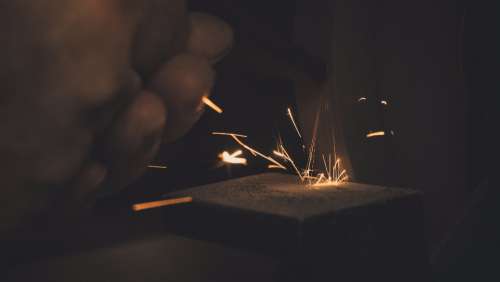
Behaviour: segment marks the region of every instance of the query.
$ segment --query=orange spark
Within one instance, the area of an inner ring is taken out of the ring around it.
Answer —
[[[375,132],[371,132],[366,135],[367,138],[377,137],[379,136],[383,136],[385,135],[385,131],[377,131]]]
[[[159,169],[166,169],[167,167],[168,166],[158,165],[149,165],[146,167],[150,168]]]
[[[270,164],[268,166],[269,169],[280,169],[282,168],[276,165]]]
[[[285,170],[292,169],[299,178],[302,183],[309,187],[337,186],[342,183],[348,180],[347,171],[342,168],[341,161],[335,154],[335,144],[333,147],[333,154],[328,154],[328,159],[322,154],[323,163],[324,167],[323,171],[316,171],[312,169],[315,162],[315,157],[317,137],[317,133],[319,125],[319,112],[318,110],[314,124],[312,138],[307,153],[308,154],[306,168],[300,169],[296,164],[291,156],[286,149],[280,136],[278,137],[277,148],[272,152],[274,156],[278,157],[281,162],[270,156],[261,153],[243,142],[241,139],[248,136],[234,133],[218,132],[212,132],[213,135],[219,135],[228,136],[232,138],[240,145],[254,156],[258,156],[269,161],[268,169],[281,169]],[[303,138],[293,116],[290,108],[287,108],[287,114],[299,137]],[[224,160],[224,158],[228,159],[241,155],[240,150],[230,155],[226,150],[218,156]],[[332,156],[334,162],[332,165]]]
[[[233,136],[244,138],[248,138],[247,137],[246,135],[231,133],[219,132],[212,132],[212,135],[218,135]]]
[[[281,164],[277,161],[271,157],[265,155],[254,149],[246,144],[242,141],[241,142],[240,138],[246,138],[246,136],[244,135],[237,134],[233,133],[217,132],[212,132],[213,135],[223,135],[232,137],[234,140],[253,155],[255,156],[259,156],[269,161],[273,164],[281,168],[282,169],[286,170],[286,167]]]
[[[273,154],[283,159],[289,163],[291,165],[295,172],[299,177],[302,182],[304,180],[303,175],[299,169],[297,167],[295,163],[286,150],[280,138],[278,142],[278,146],[277,150],[275,150],[274,149]]]
[[[140,211],[148,209],[173,205],[192,202],[192,197],[182,197],[180,198],[168,199],[164,200],[148,202],[136,204],[133,205],[132,208],[135,211]]]
[[[224,111],[221,108],[208,98],[206,95],[202,97],[202,102],[206,105],[212,109],[216,112],[220,114]]]
[[[220,155],[219,153],[219,158],[224,162],[230,164],[238,164],[245,165],[247,164],[247,160],[246,158],[238,157],[241,156],[243,152],[240,150],[238,150],[231,154],[229,152],[225,151],[223,151]]]
[[[298,127],[293,116],[290,106],[289,108],[288,106],[287,110],[287,114],[291,121],[296,131],[296,132],[301,139],[302,137],[302,136]]]

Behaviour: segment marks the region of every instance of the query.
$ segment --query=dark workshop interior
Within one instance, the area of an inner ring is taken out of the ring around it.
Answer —
[[[234,1],[228,0],[146,1],[113,0],[133,9],[132,1],[184,5],[186,10],[207,13],[220,19],[233,29],[230,49],[212,65],[216,75],[209,98],[224,111],[220,114],[207,106],[199,119],[186,134],[174,141],[163,143],[143,174],[120,190],[109,188],[115,184],[105,181],[82,212],[66,212],[65,205],[55,204],[40,212],[14,231],[0,234],[0,281],[307,281],[500,281],[498,266],[500,261],[500,191],[493,180],[495,127],[493,115],[498,109],[499,5],[485,1],[461,0],[318,0]],[[187,201],[139,210],[136,204],[176,199]],[[5,26],[0,30],[17,29],[16,19],[8,17],[0,21]],[[245,164],[231,163],[222,157],[222,151],[238,152],[233,155]],[[147,86],[154,70],[136,70]],[[99,149],[89,153],[106,163],[107,153]],[[81,38],[75,31],[73,44],[104,38]],[[158,7],[154,12],[162,17],[176,17]],[[66,1],[52,0],[45,8],[52,9]],[[278,148],[280,143],[293,158],[293,163]],[[1,72],[1,84],[13,77]],[[212,132],[235,133],[246,136],[217,135]],[[0,112],[10,106],[1,98]],[[16,93],[9,85],[0,90]],[[325,175],[316,174],[325,164]],[[327,154],[333,155],[333,168]],[[170,112],[167,101],[167,126]],[[173,42],[185,40],[178,35]],[[7,202],[7,192],[0,196]]]

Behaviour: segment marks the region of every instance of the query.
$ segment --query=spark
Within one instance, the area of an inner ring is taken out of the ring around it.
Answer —
[[[244,138],[247,138],[248,136],[240,134],[231,133],[221,132],[212,132],[213,135],[218,135],[233,136]]]
[[[247,150],[254,156],[259,156],[265,159],[282,169],[286,170],[286,167],[284,166],[273,158],[262,153],[251,147],[243,142],[240,138],[246,138],[246,136],[244,135],[232,133],[220,132],[212,132],[213,135],[224,135],[232,137],[237,143]]]
[[[301,170],[296,166],[293,160],[286,150],[281,139],[278,140],[278,148],[275,152],[276,155],[280,156],[290,163],[293,169],[303,183],[305,183],[310,187],[337,186],[346,181],[348,178],[346,170],[342,168],[341,159],[336,156],[334,144],[332,149],[333,155],[331,153],[326,157],[323,153],[321,156],[323,163],[323,170],[318,172],[313,169],[315,162],[316,144],[319,125],[320,111],[317,111],[315,118],[312,135],[311,142],[308,149],[307,162],[306,167]],[[335,163],[332,166],[332,156]],[[360,100],[367,100],[363,96]]]
[[[314,187],[321,187],[331,185],[335,186],[340,184],[348,180],[347,171],[343,169],[341,163],[341,159],[334,156],[335,161],[332,167],[332,155],[329,153],[327,162],[325,155],[323,154],[321,155],[323,162],[324,168],[324,172],[320,173],[316,176],[310,179],[316,181],[311,185]]]
[[[223,151],[220,155],[219,153],[219,158],[224,162],[230,164],[238,164],[245,165],[247,164],[247,160],[246,158],[238,157],[242,155],[242,150],[237,150],[231,154],[227,151]]]
[[[287,151],[280,136],[278,139],[277,149],[273,151],[274,155],[279,157],[289,164],[301,181],[302,183],[306,183],[309,187],[337,186],[348,179],[346,170],[342,168],[341,161],[334,152],[333,158],[335,162],[332,166],[332,154],[328,154],[328,161],[324,154],[320,155],[323,161],[324,168],[322,172],[314,173],[316,172],[312,168],[315,162],[314,158],[316,150],[317,135],[319,124],[319,111],[318,111],[315,118],[311,143],[309,147],[308,152],[306,168],[302,169],[302,170],[298,168],[293,159]],[[335,145],[332,151],[335,152]],[[299,136],[301,136],[299,131]]]
[[[360,97],[358,100],[358,102],[365,101],[368,99],[365,97]]]
[[[240,139],[247,138],[246,135],[224,132],[212,132],[213,135],[218,135],[229,136],[245,149],[249,151],[253,156],[257,156],[266,159],[271,163],[266,166],[270,169],[280,169],[287,170],[291,169],[307,187],[311,187],[315,188],[329,186],[337,186],[348,180],[347,171],[342,168],[341,159],[336,157],[334,145],[333,150],[333,154],[321,155],[324,168],[320,171],[312,169],[316,160],[314,158],[316,150],[317,133],[319,125],[319,110],[314,123],[312,139],[307,152],[307,163],[304,169],[299,168],[292,157],[288,152],[280,136],[278,136],[277,145],[276,149],[271,152],[274,157],[266,155],[249,146]],[[290,108],[288,108],[288,115],[299,137],[302,137],[294,119]],[[227,153],[227,157],[242,155],[239,150],[231,155],[226,151],[221,154]],[[222,158],[224,156],[218,155]]]
[[[302,137],[302,136],[298,127],[293,116],[290,106],[289,108],[288,106],[287,110],[287,114],[291,121],[296,131],[296,132],[301,139]]]
[[[159,169],[167,169],[167,166],[161,165],[149,165],[146,167],[150,168]]]
[[[304,181],[303,174],[298,168],[295,163],[286,150],[280,138],[279,140],[278,147],[277,149],[273,151],[273,154],[281,158],[290,164],[295,172],[299,177],[301,181]]]
[[[386,105],[384,106],[388,106],[388,102],[385,100],[381,100],[381,102],[380,100],[381,104]]]
[[[216,112],[220,114],[224,111],[223,110],[205,95],[205,96],[202,97],[202,102],[206,105],[212,109]]]
[[[270,164],[268,166],[269,169],[281,169],[281,167],[276,165]]]
[[[177,198],[148,202],[136,204],[133,205],[132,208],[135,211],[140,211],[148,209],[156,208],[161,207],[175,205],[185,203],[189,203],[193,201],[192,197],[180,197],[182,198]]]
[[[366,135],[366,138],[370,138],[374,137],[383,136],[385,135],[385,131],[374,131],[376,132],[371,132]]]

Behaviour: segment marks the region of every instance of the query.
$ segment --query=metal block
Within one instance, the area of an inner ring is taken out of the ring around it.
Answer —
[[[321,281],[334,269],[336,277],[342,277],[348,281],[373,277],[379,277],[391,281],[401,279],[408,281],[423,281],[426,271],[427,261],[422,220],[421,198],[419,193],[413,190],[376,186],[354,183],[344,183],[339,186],[308,187],[300,183],[294,175],[267,173],[207,185],[168,195],[168,197],[190,196],[194,199],[192,203],[165,209],[167,224],[170,231],[192,238],[211,241],[234,247],[242,248],[276,257],[287,262],[287,271],[291,276],[286,279],[302,277],[308,279]]]

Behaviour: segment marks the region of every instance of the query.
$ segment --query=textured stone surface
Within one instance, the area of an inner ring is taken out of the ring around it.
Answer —
[[[271,173],[266,173],[202,186],[183,191],[179,194],[193,197],[194,202],[210,204],[267,214],[292,218],[302,221],[310,217],[341,210],[353,208],[373,203],[387,201],[392,199],[411,196],[417,193],[412,190],[401,189],[352,183],[344,183],[338,186],[310,187],[300,183],[299,179],[294,175]]]
[[[175,233],[200,240],[216,242],[225,246],[235,247],[277,258],[286,265],[281,277],[282,281],[328,281],[333,275],[341,281],[360,281],[373,277],[389,281],[425,281],[426,261],[425,241],[423,234],[421,200],[420,194],[412,190],[376,186],[353,183],[345,183],[339,186],[326,186],[315,189],[299,183],[296,176],[272,173],[266,173],[202,186],[167,195],[165,197],[192,196],[193,202],[188,204],[166,207],[164,211],[167,228]]]

